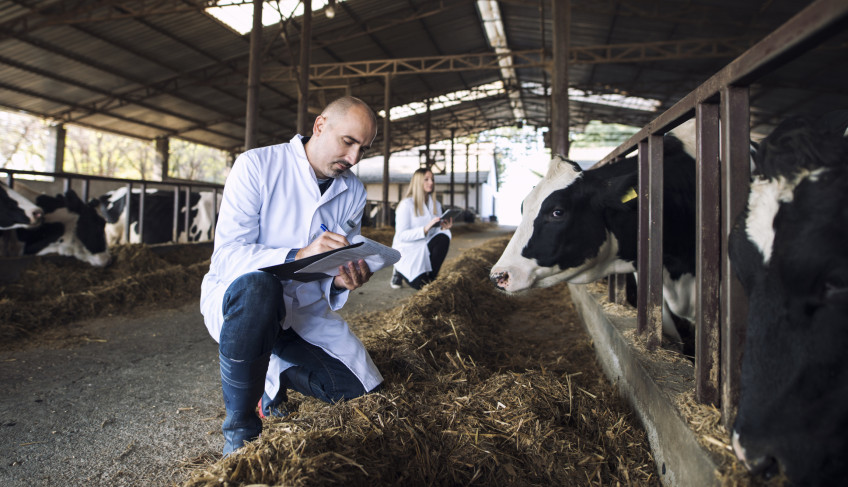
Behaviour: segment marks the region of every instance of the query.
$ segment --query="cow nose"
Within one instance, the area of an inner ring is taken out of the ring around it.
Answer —
[[[748,462],[746,466],[751,474],[755,476],[760,475],[764,476],[767,479],[772,477],[779,472],[777,460],[772,456],[763,456]]]
[[[35,221],[40,221],[43,217],[43,211],[39,209],[37,210],[33,210],[32,215],[32,220]]]
[[[507,285],[509,281],[509,273],[505,271],[501,272],[494,273],[490,275],[490,279],[498,289],[505,290]]]

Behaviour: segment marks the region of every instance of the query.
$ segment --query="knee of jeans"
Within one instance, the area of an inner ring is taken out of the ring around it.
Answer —
[[[283,287],[280,281],[272,274],[260,271],[256,271],[240,276],[228,287],[223,300],[223,313],[225,317],[231,312],[229,308],[239,306],[254,312],[260,312],[268,306],[274,306],[267,311],[273,311],[280,315],[280,320],[284,316],[285,310],[282,297],[283,293]]]

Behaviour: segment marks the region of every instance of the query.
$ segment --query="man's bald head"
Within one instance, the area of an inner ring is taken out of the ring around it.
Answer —
[[[333,101],[326,106],[320,115],[326,118],[331,119],[337,116],[342,117],[353,107],[357,107],[363,109],[367,114],[371,120],[375,128],[377,127],[377,118],[372,109],[363,101],[357,97],[349,96],[344,96]]]

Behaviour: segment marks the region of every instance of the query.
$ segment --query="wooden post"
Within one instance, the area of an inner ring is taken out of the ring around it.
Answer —
[[[561,154],[566,157],[569,152],[569,98],[568,94],[569,74],[568,60],[570,45],[570,0],[552,0],[553,49],[552,104],[550,141],[552,154]]]
[[[737,217],[747,203],[750,173],[750,145],[749,98],[748,87],[730,87],[721,90],[721,145],[722,149],[721,188],[722,192],[721,275],[722,282],[721,297],[721,398],[722,420],[726,428],[731,429],[738,404],[741,364],[747,318],[747,299],[740,283],[733,273],[728,253],[729,235]]]
[[[167,180],[169,172],[169,137],[164,136],[155,138],[155,163],[154,175],[158,176],[158,180],[163,181]]]
[[[257,147],[258,105],[258,99],[261,74],[262,32],[262,10],[263,0],[254,0],[253,19],[253,23],[250,38],[248,85],[246,105],[245,136],[245,151]]]
[[[720,336],[719,332],[720,304],[721,211],[720,196],[720,173],[719,150],[719,110],[716,104],[697,104],[696,110],[696,293],[695,386],[695,398],[698,402],[719,405],[719,368]]]
[[[297,130],[299,134],[307,135],[308,106],[309,94],[308,90],[309,84],[309,73],[311,46],[312,0],[302,0],[304,11],[302,23],[300,53],[300,69],[299,88],[298,107]]]
[[[383,200],[382,225],[387,226],[391,225],[391,220],[389,214],[390,210],[389,197],[389,183],[390,176],[389,169],[390,147],[390,128],[390,114],[391,104],[390,100],[391,92],[391,75],[385,75],[384,100],[384,114],[383,154],[384,156],[383,175],[382,188]]]

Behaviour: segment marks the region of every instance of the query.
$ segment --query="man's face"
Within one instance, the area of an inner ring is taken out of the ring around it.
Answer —
[[[316,118],[313,130],[313,135],[307,143],[307,156],[312,167],[319,179],[334,178],[359,162],[364,154],[371,146],[376,135],[376,128],[365,108],[354,105],[343,115],[331,113],[326,116],[321,115]]]

